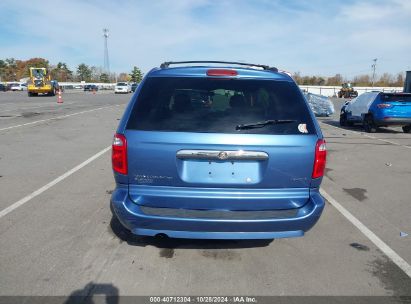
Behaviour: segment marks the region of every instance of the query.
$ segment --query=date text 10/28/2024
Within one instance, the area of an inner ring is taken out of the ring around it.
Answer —
[[[150,297],[150,303],[259,303],[255,297],[241,296],[197,296],[193,297],[189,296],[159,296],[155,297]]]

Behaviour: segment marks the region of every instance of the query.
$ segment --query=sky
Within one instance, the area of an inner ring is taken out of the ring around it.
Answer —
[[[111,73],[130,72],[133,66],[138,66],[144,73],[166,61],[189,60],[225,60],[267,64],[292,73],[299,72],[303,75],[318,75],[327,77],[339,73],[348,78],[362,74],[371,74],[372,59],[377,58],[376,72],[380,75],[384,72],[395,74],[411,69],[411,0],[347,0],[343,1],[321,0],[302,1],[258,0],[139,0],[134,1],[88,0],[36,0],[30,1],[0,0],[0,59],[11,58],[25,60],[35,57],[47,58],[52,65],[64,61],[73,71],[81,63],[100,67],[104,66],[104,49],[103,28],[109,28],[108,48]]]

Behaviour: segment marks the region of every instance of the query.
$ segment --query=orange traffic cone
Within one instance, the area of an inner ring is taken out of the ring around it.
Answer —
[[[96,93],[96,90],[94,88],[93,90],[93,95],[97,94]]]
[[[59,88],[58,92],[58,96],[57,103],[63,103],[62,94],[61,96],[61,91]]]

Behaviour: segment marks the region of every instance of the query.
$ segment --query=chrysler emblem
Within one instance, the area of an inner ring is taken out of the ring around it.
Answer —
[[[224,151],[220,152],[219,151],[217,158],[218,156],[218,159],[222,160],[226,160],[228,157],[228,153]]]

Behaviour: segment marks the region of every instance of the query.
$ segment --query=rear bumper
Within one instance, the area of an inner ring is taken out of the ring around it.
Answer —
[[[134,234],[148,236],[154,236],[160,234],[165,234],[170,237],[181,238],[216,239],[265,239],[282,238],[303,236],[306,231],[313,227],[318,220],[324,208],[324,200],[319,193],[318,189],[313,189],[306,204],[299,208],[288,210],[267,211],[267,217],[264,216],[264,211],[258,211],[258,217],[255,211],[237,211],[234,217],[229,211],[207,210],[203,216],[199,215],[201,211],[174,209],[174,211],[169,208],[150,208],[150,213],[143,207],[135,203],[129,198],[127,186],[119,186],[113,193],[111,199],[112,209],[121,223]],[[243,219],[238,213],[244,212]]]
[[[375,119],[375,124],[378,126],[399,125],[397,126],[411,125],[411,117],[388,117],[390,118],[380,119]]]

